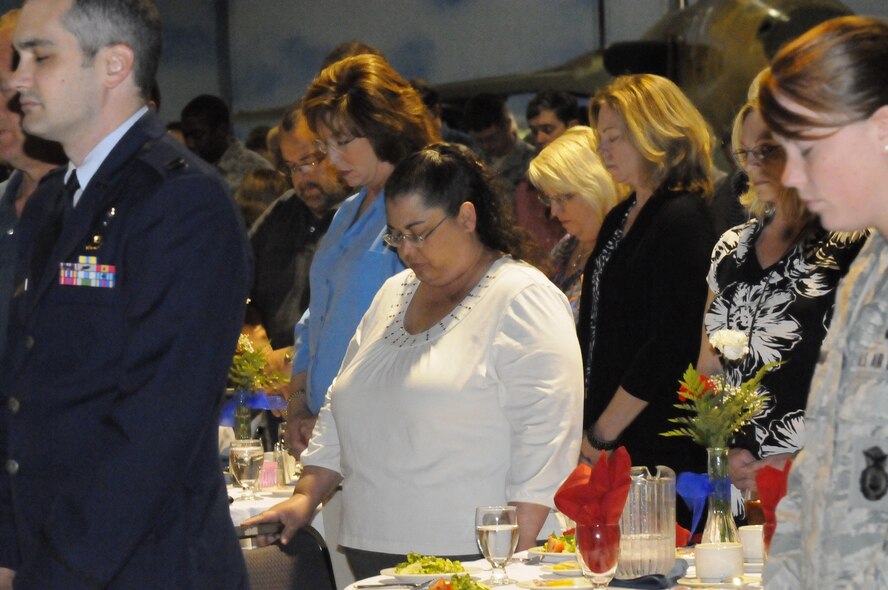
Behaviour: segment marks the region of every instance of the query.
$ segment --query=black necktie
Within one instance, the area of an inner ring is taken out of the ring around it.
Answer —
[[[73,211],[74,205],[74,196],[80,186],[77,176],[76,169],[70,175],[65,184],[62,197],[63,201],[63,224],[67,219]]]
[[[76,171],[74,169],[65,184],[64,191],[65,198],[69,201],[68,206],[73,207],[75,194],[80,187]]]

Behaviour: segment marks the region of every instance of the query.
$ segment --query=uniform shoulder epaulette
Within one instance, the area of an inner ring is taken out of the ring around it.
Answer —
[[[189,168],[189,163],[178,147],[171,140],[165,141],[166,138],[160,138],[155,140],[148,142],[143,146],[139,159],[155,170],[162,176],[166,176],[175,171],[183,171]]]

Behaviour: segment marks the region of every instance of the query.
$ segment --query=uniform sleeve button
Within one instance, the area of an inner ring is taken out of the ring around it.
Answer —
[[[12,414],[17,414],[21,406],[20,402],[17,398],[13,397],[9,397],[7,404],[8,408]]]
[[[6,472],[10,475],[16,475],[19,470],[19,466],[18,462],[13,459],[8,459],[5,464]]]

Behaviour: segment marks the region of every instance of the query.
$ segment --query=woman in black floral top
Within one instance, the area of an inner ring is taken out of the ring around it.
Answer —
[[[755,471],[767,464],[779,467],[804,446],[804,413],[808,391],[833,308],[835,288],[864,242],[865,233],[827,232],[813,215],[806,211],[795,190],[786,188],[780,183],[786,155],[764,123],[753,101],[742,108],[734,124],[733,143],[737,161],[749,177],[749,192],[740,199],[753,215],[751,220],[724,233],[713,250],[708,280],[710,291],[704,319],[704,330],[698,369],[704,373],[722,372],[722,366],[706,339],[720,329],[740,330],[748,335],[750,352],[738,365],[724,368],[730,383],[747,381],[765,364],[776,361],[784,363],[764,376],[761,389],[771,397],[765,411],[737,434],[728,457],[732,479],[739,490],[755,487]],[[740,512],[742,504],[735,495],[735,512]]]

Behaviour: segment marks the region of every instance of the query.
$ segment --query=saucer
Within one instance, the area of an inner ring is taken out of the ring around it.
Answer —
[[[683,585],[692,588],[732,589],[736,590],[739,586],[732,582],[705,582],[698,578],[680,578],[677,582],[678,585]],[[744,575],[734,579],[739,579],[743,585],[755,583],[759,583],[762,579],[758,576],[752,576]]]

